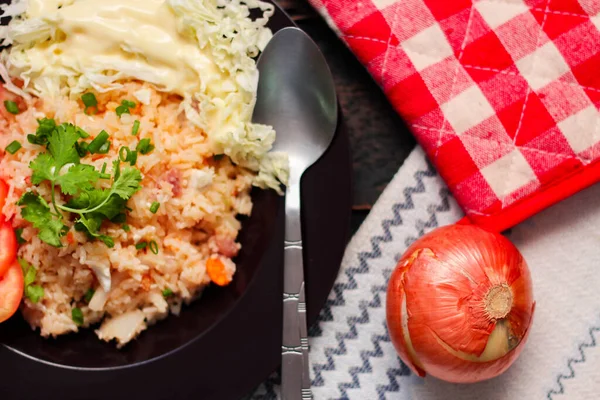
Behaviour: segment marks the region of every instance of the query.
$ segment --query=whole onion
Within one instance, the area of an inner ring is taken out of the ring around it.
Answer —
[[[452,225],[437,229],[419,239],[408,248],[392,274],[387,293],[387,321],[392,341],[402,360],[421,377],[427,373],[446,381],[463,383],[480,381],[500,375],[514,362],[522,350],[527,338],[535,307],[530,273],[523,257],[513,244],[501,235],[488,232],[471,225]]]

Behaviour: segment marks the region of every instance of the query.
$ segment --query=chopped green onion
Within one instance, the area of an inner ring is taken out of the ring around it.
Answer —
[[[119,179],[121,172],[120,163],[117,159],[115,163],[114,161],[114,170],[113,172],[115,181]]]
[[[106,173],[101,173],[99,177],[101,178],[99,179],[110,179],[111,177],[111,175]]]
[[[72,319],[75,323],[78,327],[79,326],[83,325],[84,321],[84,319],[83,314],[80,308],[76,307],[72,309]]]
[[[86,156],[88,152],[88,143],[86,142],[76,142],[75,144],[75,148],[80,158],[82,158]]]
[[[104,174],[106,172],[107,164],[108,163],[104,162],[102,167],[101,169],[101,173]]]
[[[130,165],[133,166],[136,164],[138,156],[138,154],[136,150],[132,150],[134,151],[131,151],[129,158]]]
[[[25,275],[30,267],[31,266],[27,261],[22,258],[17,258],[17,262],[18,262],[22,269],[23,275]]]
[[[159,252],[159,250],[157,242],[154,240],[153,240],[149,242],[149,248],[152,252],[154,254],[158,254]]]
[[[122,228],[125,232],[129,232],[131,230],[129,225],[125,224],[124,225],[123,223]]]
[[[37,273],[36,269],[32,266],[30,265],[26,272],[24,276],[24,286],[29,286],[35,281]]]
[[[151,204],[150,211],[154,214],[156,214],[160,206],[160,203],[158,202],[154,202]]]
[[[4,103],[5,108],[9,113],[14,114],[19,114],[20,111],[18,106],[16,102],[8,100],[5,100]]]
[[[126,100],[122,100],[121,105],[117,107],[115,111],[116,111],[117,116],[120,117],[124,114],[130,114],[130,108],[134,108],[136,105],[136,103],[131,101]]]
[[[169,288],[167,288],[162,291],[163,298],[164,297],[166,298],[172,296],[174,294],[172,290]]]
[[[139,120],[135,120],[133,124],[132,131],[132,135],[137,136],[139,131],[140,126],[140,122]]]
[[[91,288],[89,288],[84,295],[84,299],[86,303],[88,303],[90,302],[92,298],[95,293],[95,290]]]
[[[22,236],[23,228],[17,228],[15,231],[16,236],[18,244],[22,244],[26,243],[26,240],[22,238]]]
[[[88,151],[93,154],[98,152],[102,146],[106,143],[109,137],[109,135],[106,131],[102,130],[95,139],[92,140],[89,144],[87,148]]]
[[[40,300],[44,295],[44,290],[41,286],[37,285],[30,285],[25,288],[25,294],[28,299],[34,303],[38,303]]]
[[[85,139],[89,137],[91,135],[80,127],[76,127],[77,132],[79,136],[83,139]]]
[[[94,94],[92,93],[86,93],[81,96],[81,97],[83,104],[87,107],[96,107],[97,105],[97,100]]]
[[[144,241],[136,244],[135,247],[137,250],[141,250],[146,248],[148,245],[148,243]]]
[[[119,151],[119,157],[122,162],[127,162],[129,159],[131,152],[131,150],[126,146],[122,146]]]
[[[108,141],[104,143],[97,152],[99,154],[106,154],[108,153],[110,149],[111,143],[112,142]]]
[[[143,155],[145,155],[151,152],[155,147],[151,143],[151,139],[147,138],[140,140],[136,148],[137,152],[138,151]]]
[[[5,148],[6,152],[7,152],[14,155],[18,150],[22,148],[22,145],[16,140],[12,142]]]

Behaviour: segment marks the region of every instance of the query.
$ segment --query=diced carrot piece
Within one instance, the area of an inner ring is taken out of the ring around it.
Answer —
[[[73,232],[69,231],[66,236],[67,241],[69,244],[73,244],[75,241],[74,235]]]
[[[230,274],[226,270],[224,263],[220,259],[216,258],[209,258],[206,263],[207,272],[211,280],[216,284],[220,286],[226,286],[231,282],[232,278]]]
[[[142,277],[141,284],[142,288],[146,291],[148,291],[150,288],[152,283],[152,279],[150,275],[151,274],[144,274]]]

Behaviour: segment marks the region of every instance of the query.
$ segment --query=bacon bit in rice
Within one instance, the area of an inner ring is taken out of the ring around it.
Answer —
[[[152,283],[152,279],[149,273],[142,275],[141,285],[144,291],[149,291]]]
[[[230,258],[237,256],[239,249],[237,245],[234,240],[230,238],[220,237],[216,237],[216,243],[219,253],[224,256]]]
[[[25,176],[25,182],[29,187],[31,184],[31,176],[27,176],[26,178]]]
[[[206,269],[211,281],[220,286],[226,286],[231,282],[232,278],[227,272],[223,263],[220,259],[216,258],[209,258],[206,263]]]
[[[166,174],[165,179],[172,187],[172,192],[175,197],[179,197],[182,193],[182,187],[181,182],[182,178],[182,174],[180,170],[176,168],[171,168]]]
[[[75,240],[74,235],[72,231],[69,231],[66,236],[66,239],[69,244],[71,244],[75,243]]]

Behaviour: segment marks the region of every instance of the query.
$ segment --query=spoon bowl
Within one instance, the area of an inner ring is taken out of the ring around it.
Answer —
[[[334,83],[327,63],[315,43],[300,28],[288,27],[277,32],[262,53],[258,62],[260,76],[256,104],[253,117],[254,122],[272,125],[277,133],[274,150],[288,153],[290,160],[290,174],[295,175],[300,174],[311,165],[327,150],[333,138],[337,124],[338,107]]]

